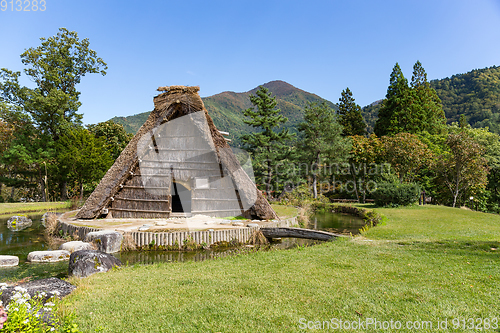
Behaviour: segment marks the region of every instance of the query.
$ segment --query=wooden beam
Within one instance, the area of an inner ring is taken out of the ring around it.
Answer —
[[[168,200],[164,200],[146,199],[126,198],[124,198],[114,197],[115,200],[130,201],[147,202],[158,202],[165,203],[169,202]]]
[[[209,213],[226,212],[237,212],[241,214],[241,210],[239,209],[230,209],[226,210],[211,210],[195,211],[191,211],[191,214],[198,214]]]
[[[260,228],[260,230],[264,235],[267,239],[276,238],[287,238],[289,237],[294,238],[301,238],[326,241],[336,237],[349,237],[347,236],[323,231],[307,229],[299,228],[288,228],[285,227],[281,228]]]
[[[143,186],[139,186],[123,185],[122,189],[123,188],[132,189],[141,189],[145,190],[146,188]],[[149,187],[148,185],[147,189],[150,190],[168,190],[171,188],[169,187]]]
[[[108,210],[119,211],[133,212],[150,213],[155,213],[168,214],[171,212],[167,211],[161,211],[145,210],[131,209],[119,208],[115,208],[109,207]]]

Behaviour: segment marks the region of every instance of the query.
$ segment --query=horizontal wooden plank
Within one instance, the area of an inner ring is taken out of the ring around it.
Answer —
[[[147,202],[159,202],[166,203],[170,202],[168,200],[164,200],[148,199],[144,199],[130,198],[126,198],[114,197],[115,200],[130,201]]]
[[[236,212],[241,213],[241,210],[239,209],[231,209],[227,210],[212,210],[196,211],[192,211],[191,214],[198,214],[209,213],[226,212]]]
[[[208,198],[193,198],[190,200],[205,201],[231,201],[238,202],[238,199],[234,198],[236,199],[224,199]]]
[[[146,190],[146,188],[143,186],[139,186],[123,185],[122,189],[123,188],[132,189],[142,189]],[[169,187],[152,187],[148,186],[147,189],[149,190],[168,190],[171,188]]]
[[[164,211],[146,210],[129,209],[123,208],[108,208],[108,210],[119,211],[133,212],[150,213],[157,213],[168,214],[171,212],[169,211]]]

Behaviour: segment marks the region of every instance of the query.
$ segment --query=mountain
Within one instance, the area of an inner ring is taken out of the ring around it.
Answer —
[[[500,134],[500,66],[494,66],[487,68],[473,70],[467,73],[455,75],[450,78],[430,81],[431,86],[436,89],[438,96],[442,99],[443,106],[448,122],[458,122],[461,114],[465,114],[468,121],[473,127],[489,127],[491,131]]]
[[[430,81],[431,86],[435,89],[443,104],[443,109],[445,113],[448,123],[454,122],[458,122],[461,114],[465,114],[468,122],[474,127],[489,127],[490,131],[500,134],[500,67],[495,66],[487,68],[481,69],[476,69],[463,74],[458,74],[448,78],[434,80]],[[362,112],[370,132],[373,132],[373,127],[377,119],[382,99],[363,108]]]
[[[500,67],[495,66],[487,68],[473,70],[467,73],[455,75],[449,78],[430,81],[431,86],[436,90],[443,103],[443,107],[448,123],[458,122],[461,114],[465,114],[469,123],[474,127],[489,127],[491,131],[500,134]],[[217,127],[221,130],[230,132],[230,136],[237,145],[241,134],[249,132],[253,129],[244,123],[243,110],[252,107],[248,96],[257,91],[258,87],[244,93],[226,92],[203,98],[205,105]],[[283,81],[272,81],[262,85],[270,90],[277,99],[278,107],[289,120],[284,126],[296,133],[296,127],[303,119],[303,110],[309,102],[326,102],[331,107],[336,109],[336,105],[316,95],[297,88]],[[126,131],[134,134],[147,118],[150,112],[147,112],[127,117],[115,117],[110,120],[124,125]],[[368,125],[368,131],[372,133],[383,99],[362,108],[363,116]]]
[[[244,117],[243,110],[252,107],[249,96],[257,91],[258,87],[247,92],[239,93],[226,91],[212,96],[202,98],[205,106],[218,129],[222,131],[228,131],[235,143],[239,143],[239,138],[242,134],[250,132],[252,128],[243,122]],[[310,102],[325,102],[331,107],[337,109],[335,104],[318,96],[295,87],[283,81],[272,81],[262,85],[266,88],[276,97],[277,105],[283,115],[287,117],[289,121],[283,125],[294,133],[298,124],[303,121],[304,109]],[[130,133],[136,133],[139,128],[146,120],[150,112],[146,112],[141,114],[125,117],[114,117],[111,120],[124,126],[125,130]]]

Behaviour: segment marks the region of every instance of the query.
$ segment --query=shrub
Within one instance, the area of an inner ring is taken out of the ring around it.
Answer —
[[[414,183],[404,184],[396,182],[387,182],[378,184],[377,189],[373,193],[374,200],[377,206],[401,206],[409,205],[415,203],[418,199],[421,192],[419,185]]]
[[[70,332],[77,333],[81,332],[78,327],[74,322],[74,318],[69,316],[62,321],[54,315],[57,298],[54,296],[46,301],[44,301],[46,294],[43,292],[31,297],[27,290],[19,286],[17,286],[9,304],[5,307],[6,313],[0,303],[0,328],[2,332],[44,333],[47,332]],[[6,289],[6,285],[2,283],[0,286],[0,295]]]

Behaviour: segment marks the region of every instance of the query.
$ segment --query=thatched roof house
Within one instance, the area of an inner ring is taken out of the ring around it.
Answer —
[[[191,214],[201,214],[218,217],[243,215],[249,218],[268,219],[278,218],[276,214],[245,171],[223,136],[216,128],[198,93],[200,87],[169,86],[157,89],[164,92],[154,98],[155,107],[147,120],[114,163],[75,217],[83,219],[91,219],[106,216],[116,218],[168,218],[176,213]]]

